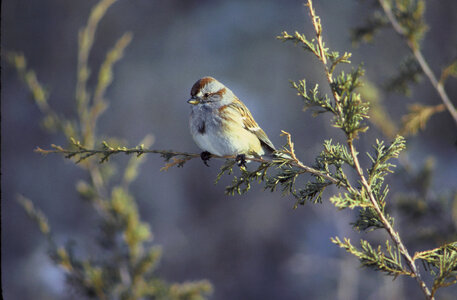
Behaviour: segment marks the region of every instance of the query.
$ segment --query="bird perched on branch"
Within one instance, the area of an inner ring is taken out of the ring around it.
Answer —
[[[236,155],[239,165],[244,165],[246,156],[255,157],[260,157],[264,155],[272,155],[276,150],[274,146],[268,137],[255,121],[247,107],[234,94],[231,90],[215,79],[211,77],[205,77],[198,80],[193,86],[191,90],[191,97],[187,102],[191,104],[190,127],[190,131],[195,142],[203,151],[201,156],[205,163],[205,165],[211,154],[222,156],[229,156]]]

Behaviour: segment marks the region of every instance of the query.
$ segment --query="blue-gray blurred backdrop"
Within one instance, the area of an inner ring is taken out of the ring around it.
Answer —
[[[248,107],[275,145],[282,146],[285,142],[279,131],[284,130],[292,133],[299,158],[311,165],[325,138],[344,141],[342,134],[329,125],[329,116],[312,118],[310,112],[302,112],[302,103],[288,82],[305,78],[311,83],[325,84],[322,72],[314,57],[291,44],[282,43],[274,38],[282,31],[312,33],[312,28],[302,0],[233,0],[229,1],[189,0],[122,0],[110,8],[100,25],[89,61],[95,74],[107,51],[124,32],[130,31],[135,35],[123,58],[115,67],[115,79],[107,94],[109,108],[100,120],[98,132],[103,136],[117,136],[133,147],[148,133],[156,137],[152,148],[199,152],[188,131],[188,99],[191,85],[202,76],[211,75],[227,85]],[[131,189],[138,202],[142,219],[151,224],[156,244],[163,245],[164,253],[158,273],[172,282],[208,278],[216,288],[211,299],[419,299],[420,291],[412,279],[393,279],[359,267],[358,261],[329,242],[331,236],[350,237],[354,241],[369,235],[354,233],[349,224],[355,218],[352,211],[338,212],[327,200],[332,191],[325,195],[323,204],[301,206],[293,211],[293,197],[266,192],[256,185],[247,195],[231,197],[224,195],[224,185],[230,181],[229,176],[217,185],[212,184],[222,161],[211,161],[209,169],[198,160],[192,160],[183,168],[160,172],[163,161],[157,156],[149,155]],[[74,191],[76,182],[86,176],[80,169],[59,156],[41,156],[33,152],[33,148],[66,143],[62,136],[49,134],[39,126],[42,117],[14,70],[2,57],[1,91],[2,135],[2,285],[4,299],[80,299],[65,285],[63,272],[51,263],[46,252],[46,242],[33,223],[14,200],[18,193],[31,198],[46,214],[60,244],[74,239],[80,249],[89,249],[97,233],[95,212]],[[29,0],[3,0],[2,5],[1,34],[2,51],[22,51],[50,94],[50,105],[66,116],[73,117],[78,31],[85,23],[95,1]],[[343,1],[315,0],[316,13],[321,16],[327,45],[336,50],[353,52],[353,63],[365,62],[367,80],[379,85],[395,73],[407,50],[402,40],[390,30],[383,31],[373,44],[354,48],[350,40],[350,28],[360,24],[369,17],[373,7],[371,1]],[[434,156],[438,171],[432,182],[436,191],[455,189],[457,178],[456,127],[449,115],[445,112],[432,118],[424,132],[408,140],[408,158],[419,166],[427,157]],[[457,54],[457,2],[453,0],[429,1],[426,14],[429,30],[425,39],[424,53],[436,73]],[[415,90],[411,98],[380,92],[394,121],[398,123],[410,103],[439,104],[439,98],[425,79]],[[382,133],[370,124],[371,130],[356,143],[362,154]],[[457,83],[452,78],[446,87],[452,100],[457,98]],[[124,157],[112,157],[113,161],[125,161]],[[453,295],[451,289],[442,295]]]

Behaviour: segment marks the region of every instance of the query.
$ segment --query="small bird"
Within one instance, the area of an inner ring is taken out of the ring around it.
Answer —
[[[259,158],[263,155],[272,155],[276,150],[274,146],[268,137],[255,121],[247,107],[235,96],[233,92],[218,81],[211,77],[205,77],[198,80],[193,86],[191,90],[191,97],[187,102],[192,104],[189,124],[191,134],[195,142],[203,151],[201,157],[206,165],[211,154],[222,156],[229,156],[236,155],[240,166],[245,164],[245,160],[246,156]]]

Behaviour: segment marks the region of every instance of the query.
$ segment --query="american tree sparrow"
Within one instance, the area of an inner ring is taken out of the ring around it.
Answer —
[[[211,77],[204,77],[197,81],[193,86],[191,90],[191,98],[187,102],[191,104],[190,124],[190,131],[195,142],[204,151],[201,156],[205,163],[209,158],[211,153],[220,156],[229,156],[236,155],[240,165],[244,164],[246,156],[260,157],[263,155],[272,155],[276,150],[274,146],[265,133],[259,126],[253,118],[247,107],[235,96],[233,92],[218,81]]]

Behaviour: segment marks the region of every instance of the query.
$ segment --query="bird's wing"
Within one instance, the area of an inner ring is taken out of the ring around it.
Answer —
[[[244,128],[249,131],[255,134],[262,144],[268,148],[272,152],[276,150],[273,144],[269,139],[265,132],[261,129],[252,116],[250,112],[246,106],[240,101],[237,99],[227,106],[231,107],[230,108],[238,111],[241,117],[241,121]]]

